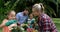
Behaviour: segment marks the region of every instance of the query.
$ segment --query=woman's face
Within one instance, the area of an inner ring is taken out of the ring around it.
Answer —
[[[16,14],[13,10],[8,16],[9,19],[12,20],[10,19],[15,19],[16,15],[15,17]]]
[[[32,8],[32,11],[34,16],[38,16],[39,14],[39,12],[34,8]]]

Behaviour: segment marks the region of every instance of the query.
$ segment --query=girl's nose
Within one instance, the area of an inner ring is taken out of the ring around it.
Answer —
[[[13,17],[13,19],[16,19],[16,17]]]

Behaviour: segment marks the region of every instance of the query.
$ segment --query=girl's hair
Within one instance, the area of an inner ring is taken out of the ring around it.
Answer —
[[[8,15],[12,12],[16,12],[13,10],[11,10],[7,12],[7,16]]]
[[[8,14],[9,16],[11,12],[16,12],[13,10],[11,10],[7,12],[7,16],[6,19],[10,19],[8,17]]]
[[[33,9],[34,8],[38,9],[36,10],[42,12],[44,11],[44,7],[42,3],[40,3],[33,5]]]
[[[31,14],[28,14],[34,16],[32,12]]]

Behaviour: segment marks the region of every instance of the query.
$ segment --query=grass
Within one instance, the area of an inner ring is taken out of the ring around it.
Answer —
[[[0,29],[0,32],[2,32],[2,29]]]
[[[60,32],[60,23],[55,23],[58,30],[58,32]]]
[[[53,20],[58,30],[58,32],[60,32],[60,18],[53,18]]]
[[[58,32],[60,32],[60,18],[53,18],[53,22],[54,22],[58,30]],[[2,29],[0,29],[0,32],[2,32]]]

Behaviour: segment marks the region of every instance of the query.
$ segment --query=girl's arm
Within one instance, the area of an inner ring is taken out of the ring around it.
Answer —
[[[15,22],[13,25],[12,23],[9,27],[8,25],[9,30],[10,30],[14,29],[11,27],[16,27],[17,25]]]
[[[5,26],[5,24],[7,20],[5,18],[0,26],[0,28]]]
[[[7,27],[16,27],[18,25],[15,23],[13,24],[12,24],[9,26]]]

